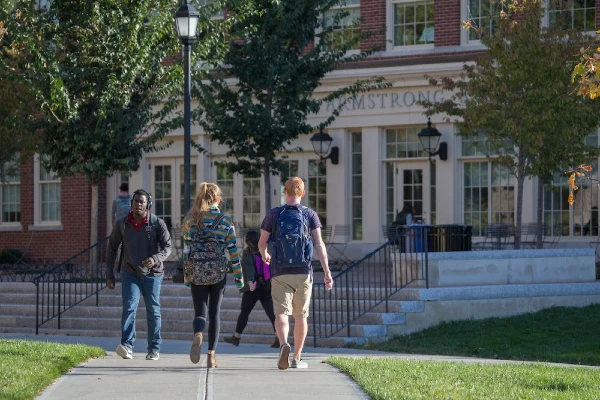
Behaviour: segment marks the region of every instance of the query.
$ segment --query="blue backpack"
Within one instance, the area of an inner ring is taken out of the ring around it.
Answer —
[[[272,264],[279,268],[294,267],[305,267],[310,266],[313,254],[313,244],[309,226],[309,222],[306,213],[307,207],[285,205],[279,208],[279,214],[276,218],[271,236],[271,248]]]

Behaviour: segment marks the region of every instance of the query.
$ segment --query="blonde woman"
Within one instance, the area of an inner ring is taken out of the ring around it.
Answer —
[[[219,208],[222,197],[221,190],[216,184],[204,182],[199,185],[194,203],[191,209],[182,224],[182,233],[185,249],[190,249],[195,235],[206,227],[212,228],[218,240],[221,251],[228,252],[232,266],[236,288],[241,289],[244,285],[243,277],[236,240],[235,228],[231,217],[222,214]],[[191,289],[195,315],[193,322],[194,337],[190,353],[190,360],[195,364],[200,362],[201,348],[203,340],[203,333],[209,319],[208,330],[208,341],[207,368],[212,368],[220,366],[215,357],[215,352],[218,341],[220,326],[220,308],[226,285],[226,276],[218,282],[213,284],[196,284],[192,282],[187,282]]]

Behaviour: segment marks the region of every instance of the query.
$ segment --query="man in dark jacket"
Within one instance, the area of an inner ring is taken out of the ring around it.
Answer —
[[[150,193],[140,189],[133,193],[132,208],[128,215],[118,221],[114,224],[107,249],[107,264],[106,268],[107,286],[111,290],[115,288],[114,268],[118,247],[122,242],[122,266],[121,271],[123,307],[121,325],[122,331],[121,342],[116,350],[117,354],[125,359],[131,359],[133,355],[133,346],[135,338],[135,319],[140,297],[143,296],[146,308],[148,331],[147,340],[148,342],[146,360],[158,360],[161,342],[161,331],[160,290],[163,278],[164,268],[163,262],[167,259],[171,252],[171,238],[164,221],[149,212],[152,204]]]

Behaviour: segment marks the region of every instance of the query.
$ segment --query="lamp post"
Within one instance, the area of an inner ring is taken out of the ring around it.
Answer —
[[[314,134],[310,139],[312,145],[315,152],[319,157],[321,161],[325,161],[327,159],[331,159],[332,164],[337,165],[339,161],[339,148],[336,146],[331,147],[331,153],[329,149],[334,139],[328,134],[324,132],[322,127],[319,132]]]
[[[175,15],[175,19],[179,38],[183,44],[184,62],[184,201],[185,213],[191,208],[191,187],[190,183],[191,169],[190,165],[191,129],[191,78],[190,59],[191,47],[196,41],[196,30],[199,18],[199,12],[186,0],[182,6],[178,9]]]

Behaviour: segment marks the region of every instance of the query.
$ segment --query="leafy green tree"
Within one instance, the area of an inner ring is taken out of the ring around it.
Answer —
[[[19,154],[22,161],[36,151],[41,139],[41,130],[39,125],[40,117],[33,95],[26,86],[12,79],[10,74],[0,69],[0,166],[8,165],[9,169],[4,168],[0,169],[0,182],[4,181],[9,175],[14,175],[19,164],[14,162]],[[0,49],[10,49],[11,37],[7,33],[4,22],[0,19]],[[12,0],[1,0],[0,5],[0,10],[7,12],[12,9],[14,5]],[[0,50],[0,57],[4,57],[6,62],[10,62],[4,54],[4,50]],[[12,51],[11,58],[13,59],[19,56]],[[12,61],[11,65],[16,68],[16,63]]]
[[[156,143],[173,127],[172,114],[183,86],[181,65],[167,60],[181,49],[174,27],[173,14],[178,4],[171,0],[146,1],[136,0],[54,0],[48,10],[36,10],[34,1],[19,0],[14,8],[0,18],[11,38],[10,49],[4,49],[3,69],[28,87],[34,95],[45,120],[45,133],[43,151],[48,157],[46,166],[61,176],[84,174],[92,183],[92,210],[90,242],[97,242],[98,198],[98,183],[117,172],[136,170],[143,153],[158,150]],[[12,53],[19,53],[16,69],[5,59]]]
[[[264,189],[267,210],[271,207],[270,175],[279,173],[285,153],[293,140],[318,128],[324,128],[332,123],[345,103],[340,100],[340,105],[317,128],[307,123],[307,117],[320,111],[322,105],[335,99],[349,98],[363,91],[389,86],[380,78],[358,80],[352,85],[338,89],[324,97],[313,96],[326,74],[345,64],[364,60],[371,52],[349,55],[348,50],[357,43],[351,40],[342,43],[334,28],[348,13],[342,12],[327,18],[329,10],[341,4],[340,0],[258,0],[251,2],[226,1],[224,5],[231,15],[249,15],[244,20],[233,23],[227,37],[229,44],[223,62],[208,73],[197,76],[194,93],[201,107],[194,112],[196,121],[203,126],[211,139],[228,147],[227,156],[235,158],[236,162],[226,163],[231,171],[251,176],[263,176],[266,182]],[[378,33],[362,33],[366,36]]]
[[[519,1],[507,1],[501,14],[493,18],[494,32],[486,35],[479,30],[486,51],[472,63],[465,65],[463,73],[457,78],[445,77],[429,81],[453,93],[446,101],[440,103],[424,102],[428,115],[439,113],[454,117],[459,136],[478,139],[479,147],[488,157],[510,169],[516,178],[517,185],[516,222],[516,247],[520,246],[519,234],[522,220],[523,186],[525,179],[532,176],[538,177],[537,221],[543,221],[543,185],[552,181],[553,173],[566,170],[570,166],[586,163],[597,154],[597,149],[586,147],[585,138],[600,124],[598,105],[575,94],[575,89],[570,80],[574,56],[586,38],[574,31],[563,31],[540,26],[544,10],[539,0]],[[467,21],[467,29],[480,29]]]

